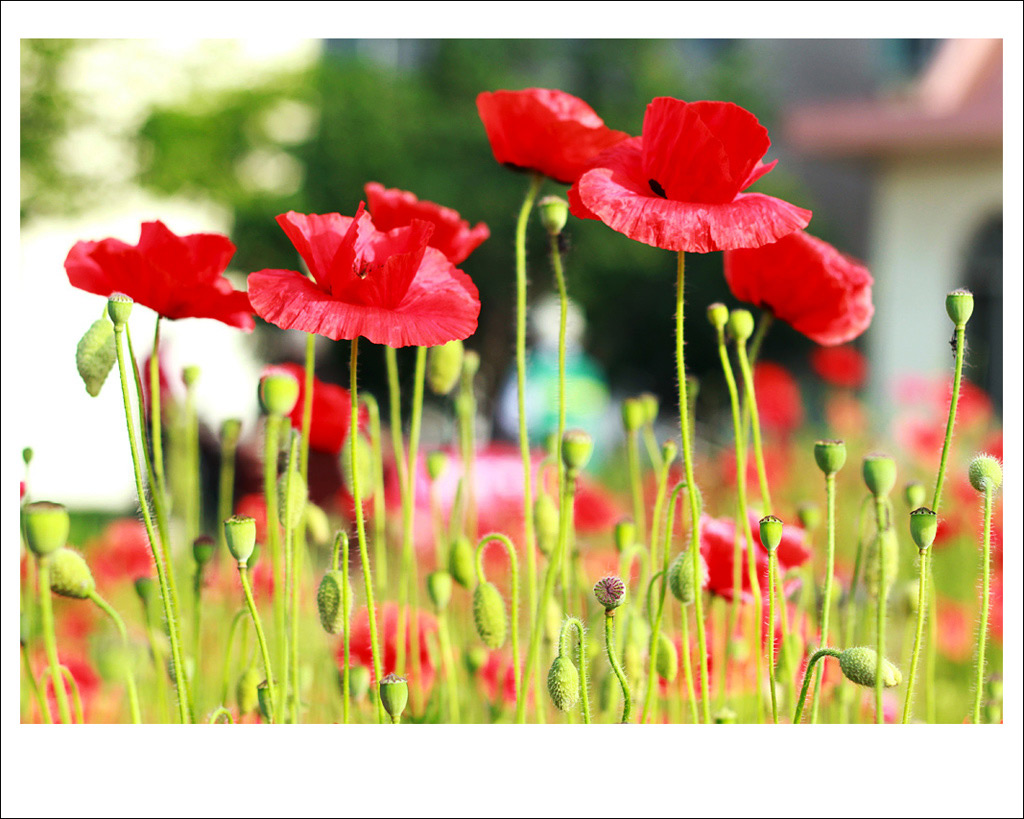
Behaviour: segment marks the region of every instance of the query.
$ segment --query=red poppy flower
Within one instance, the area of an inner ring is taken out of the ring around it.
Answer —
[[[484,241],[490,236],[489,228],[482,222],[473,227],[454,210],[425,200],[420,200],[412,193],[395,188],[385,188],[377,182],[371,182],[365,186],[370,214],[377,229],[385,232],[396,228],[408,226],[415,220],[424,220],[434,225],[434,231],[427,243],[442,252],[453,265],[460,264]]]
[[[217,234],[196,234],[177,236],[160,221],[142,223],[139,243],[134,246],[113,238],[98,241],[80,241],[73,246],[64,263],[70,283],[76,287],[105,297],[119,291],[166,318],[212,318],[250,332],[254,325],[247,293],[234,289],[223,273],[236,248],[227,237]]]
[[[256,312],[264,319],[285,329],[298,329],[338,340],[364,337],[373,343],[396,347],[413,345],[432,346],[469,337],[476,329],[480,306],[477,290],[469,277],[451,264],[441,252],[427,245],[434,226],[421,220],[385,233],[376,230],[362,203],[354,219],[335,213],[320,215],[289,212],[276,218],[306,263],[314,279],[290,270],[264,270],[248,275],[250,299]]]
[[[796,380],[784,366],[768,361],[760,361],[755,364],[752,374],[760,421],[762,429],[775,431],[786,436],[800,427],[804,417],[804,410],[799,386]]]
[[[378,635],[380,642],[382,668],[385,675],[396,671],[397,643],[398,604],[389,602],[376,608]],[[373,678],[373,666],[368,613],[365,607],[355,611],[351,620],[351,634],[349,646],[351,664],[369,667]],[[429,636],[437,632],[437,620],[433,615],[423,611],[410,611],[411,617],[415,618],[417,626],[418,647],[423,691],[429,690],[434,679],[435,671],[428,646]],[[406,636],[406,656],[410,658],[412,649],[412,634],[407,620]],[[411,661],[407,661],[407,667],[403,672],[409,679],[411,685],[417,684],[412,675],[413,667]],[[344,645],[340,644],[336,656],[341,664],[344,658]]]
[[[869,326],[874,310],[871,298],[872,276],[862,264],[843,254],[827,243],[802,231],[796,231],[771,244],[755,248],[730,250],[724,256],[724,269],[726,280],[734,296],[740,300],[762,307],[821,345],[836,345],[855,339]]]
[[[937,621],[938,649],[949,659],[960,662],[968,660],[972,655],[975,644],[974,610],[970,605],[947,598],[939,597],[937,604]]]
[[[813,370],[825,381],[833,386],[857,390],[862,388],[866,381],[868,370],[867,360],[863,354],[851,345],[830,347],[818,347],[813,350],[810,357]]]
[[[112,584],[124,581],[132,582],[140,577],[154,577],[153,558],[144,524],[140,520],[127,518],[114,521],[107,526],[100,537],[87,545],[88,559],[95,577],[100,584]]]
[[[492,703],[499,704],[510,707],[516,703],[515,670],[509,652],[499,651],[490,651],[486,661],[477,671],[477,678],[487,697]]]
[[[348,390],[340,386],[322,381],[314,376],[310,438],[310,446],[313,450],[335,455],[340,453],[349,432],[351,412],[351,396]],[[279,365],[279,369],[286,371],[297,379],[299,384],[299,395],[290,417],[292,428],[301,430],[304,405],[305,370],[302,365],[290,362]],[[359,419],[361,429],[370,420],[365,406],[359,407]]]
[[[641,137],[629,138],[601,154],[571,188],[568,197],[573,215],[600,220],[613,229],[646,244],[674,251],[705,252],[755,247],[770,243],[808,224],[812,213],[765,194],[741,192],[774,167],[760,162],[770,144],[766,130],[751,113],[733,103],[706,101],[690,103],[662,96],[648,104]]]
[[[495,159],[500,163],[526,170],[536,171],[564,184],[572,184],[599,153],[628,138],[628,134],[608,128],[588,104],[574,96],[559,90],[532,88],[518,91],[501,90],[494,92],[482,92],[477,98],[478,112],[485,128]]]

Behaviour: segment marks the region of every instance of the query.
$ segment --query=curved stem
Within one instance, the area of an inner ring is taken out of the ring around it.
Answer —
[[[938,513],[947,459],[953,437],[964,357],[965,324],[957,324],[955,328],[955,338],[956,346],[953,383],[950,406],[944,440],[931,507],[934,512]]]
[[[515,548],[511,541],[506,535],[498,533],[491,533],[482,537],[476,548],[475,563],[478,580],[483,584],[484,578],[482,559],[484,548],[492,541],[500,542],[504,547],[509,559],[511,579],[511,633],[517,720],[521,710],[519,706],[520,701],[526,699],[521,682],[521,668],[519,656],[519,583],[518,562]]]
[[[124,622],[111,605],[104,600],[94,589],[88,596],[114,623],[120,635],[126,654],[129,650],[128,634]],[[130,657],[126,656],[125,660],[127,667],[125,674],[125,681],[129,700],[129,704],[132,721],[135,725],[141,723],[138,698],[134,674],[131,668]]]
[[[908,723],[912,712],[912,699],[927,608],[927,590],[929,550],[920,550],[917,614],[914,645],[908,678],[902,720],[903,725]]]
[[[38,573],[40,614],[44,645],[49,665],[49,673],[54,683],[60,721],[64,724],[71,724],[72,719],[68,700],[63,685],[58,684],[58,670],[60,666],[56,645],[50,585],[49,555],[38,556]]]
[[[981,705],[984,680],[986,642],[988,626],[988,618],[990,602],[990,564],[991,524],[993,500],[993,491],[990,485],[986,484],[984,495],[982,593],[981,619],[979,625],[977,666],[975,683],[976,687],[973,716],[973,724],[981,724]]]
[[[51,677],[51,681],[55,689],[58,687],[63,690],[66,684],[71,691],[73,699],[75,717],[79,725],[84,724],[84,713],[79,689],[76,681],[68,668],[63,665],[59,665],[59,675],[61,679],[55,677]]]
[[[30,662],[27,649],[25,644],[21,644],[21,654],[24,668],[33,695],[39,708],[42,721],[45,724],[52,724],[53,722],[48,703],[41,691],[35,674]]]
[[[808,662],[805,672],[802,687],[797,702],[793,720],[794,725],[799,724],[810,681],[815,664],[824,657],[829,656],[837,658],[842,654],[838,650],[830,648],[821,648],[813,654]]]
[[[230,711],[225,706],[220,706],[211,713],[208,719],[208,724],[234,724],[234,720]]]
[[[584,724],[591,724],[587,672],[588,653],[586,647],[585,625],[578,617],[570,616],[563,621],[559,636],[559,656],[565,656],[569,655],[568,638],[570,629],[575,628],[578,636],[579,690],[582,716]]]
[[[278,711],[278,703],[276,691],[276,686],[272,670],[271,660],[267,643],[253,596],[245,562],[239,562],[238,569],[246,601],[257,637],[264,665],[270,702],[270,709],[269,722],[275,723]]]
[[[606,654],[613,671],[618,679],[622,691],[623,701],[623,711],[621,721],[624,724],[629,722],[632,706],[630,689],[624,673],[614,651],[614,619],[615,609],[605,610],[605,634]]]
[[[835,532],[835,473],[826,473],[826,498],[827,508],[826,519],[827,541],[827,563],[821,619],[820,638],[822,642],[827,644],[829,639],[829,623],[834,570]],[[823,675],[823,666],[819,666],[815,679],[814,691],[812,701],[811,724],[816,724],[818,715],[821,683]]]
[[[222,684],[221,689],[221,702],[226,704],[229,694],[229,677],[230,663],[234,641],[234,637],[238,626],[247,613],[247,608],[242,608],[237,611],[233,617],[229,629],[225,650],[225,655],[221,677]]]

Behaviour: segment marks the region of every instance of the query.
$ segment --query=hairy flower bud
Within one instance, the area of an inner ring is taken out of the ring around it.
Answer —
[[[258,687],[262,678],[254,666],[251,666],[240,675],[236,685],[236,702],[241,716],[255,712],[259,707]]]
[[[473,614],[477,632],[485,645],[492,650],[500,648],[504,643],[506,638],[508,623],[503,600],[499,591],[493,583],[483,582],[478,585],[474,591],[473,602]]]
[[[453,589],[453,582],[451,574],[444,570],[438,570],[431,573],[427,576],[426,583],[429,596],[434,607],[439,611],[445,609],[450,601]]]
[[[839,661],[841,669],[846,677],[853,682],[868,687],[874,687],[880,673],[884,687],[893,687],[901,684],[902,678],[900,670],[888,660],[883,658],[879,669],[878,654],[874,649],[867,647],[856,647],[847,649],[840,654]]]
[[[283,472],[278,480],[277,492],[278,498],[278,513],[281,524],[287,528],[294,529],[300,525],[303,519],[308,495],[306,483],[298,469]]]
[[[101,318],[93,323],[80,340],[76,349],[76,365],[78,372],[84,383],[88,394],[94,398],[98,395],[116,359],[116,353],[114,341],[114,326],[105,318]]]
[[[678,672],[678,654],[675,644],[664,632],[659,632],[655,668],[659,677],[670,683],[675,680]]]
[[[973,488],[977,491],[983,493],[988,490],[995,492],[1001,487],[1003,477],[1001,465],[997,459],[987,454],[982,454],[973,459],[969,466],[968,477]]]
[[[70,518],[66,509],[63,505],[46,501],[38,501],[26,505],[22,511],[22,519],[24,535],[28,546],[36,556],[47,555],[65,546],[70,530]]]
[[[429,347],[427,358],[426,382],[429,389],[436,395],[448,395],[458,382],[463,367],[464,347],[462,340],[456,339],[443,344]]]
[[[580,679],[578,670],[572,661],[568,656],[557,655],[549,670],[547,681],[548,690],[555,707],[564,712],[568,712],[574,708],[579,699]]]
[[[88,599],[95,590],[95,582],[92,574],[83,556],[78,552],[68,548],[61,548],[52,553],[50,557],[50,587],[53,592],[61,596],[78,599]]]
[[[622,579],[616,576],[609,575],[597,581],[594,587],[594,592],[598,601],[607,611],[611,611],[623,604],[626,597],[626,587]]]
[[[814,456],[819,469],[826,475],[834,475],[842,468],[846,460],[846,450],[845,443],[840,440],[822,440],[815,443],[814,448]]]
[[[689,605],[695,602],[697,590],[697,586],[694,581],[694,569],[691,551],[687,550],[678,554],[670,566],[668,577],[669,587],[674,597],[683,605]]]
[[[473,548],[469,539],[464,536],[458,536],[452,543],[449,550],[448,570],[455,581],[468,590],[473,586],[475,574]]]
[[[333,569],[326,572],[321,581],[317,593],[317,606],[321,624],[326,632],[332,634],[342,633],[344,621],[344,576],[342,571]]]

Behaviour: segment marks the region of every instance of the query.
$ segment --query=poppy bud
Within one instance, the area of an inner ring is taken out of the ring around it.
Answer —
[[[277,490],[278,500],[278,513],[281,524],[288,528],[293,529],[299,526],[303,519],[308,493],[306,483],[301,474],[297,469],[285,472],[279,477]]]
[[[23,462],[28,467],[33,459],[34,451],[32,447],[24,447],[22,453]]]
[[[258,687],[262,678],[255,668],[251,666],[242,673],[236,685],[236,702],[241,716],[256,711],[259,706],[259,700]]]
[[[474,591],[473,602],[473,613],[476,629],[485,646],[493,650],[501,647],[505,642],[508,624],[502,596],[496,586],[488,581],[478,585]]]
[[[678,671],[678,653],[674,643],[664,632],[659,632],[655,668],[658,675],[667,682],[675,681]]]
[[[449,550],[448,570],[454,580],[466,589],[473,587],[475,569],[472,543],[464,536],[459,536],[452,543]]]
[[[201,368],[197,365],[188,365],[182,369],[182,379],[187,389],[190,388],[196,384],[201,374]]]
[[[298,398],[300,387],[298,380],[289,372],[282,370],[272,370],[260,379],[258,392],[261,405],[265,413],[281,417],[289,415],[294,408]]]
[[[575,473],[584,468],[590,459],[593,448],[593,442],[591,436],[583,430],[577,429],[571,429],[564,433],[561,444],[561,452],[563,461],[569,473]]]
[[[240,566],[245,566],[255,547],[256,533],[256,527],[255,520],[251,517],[243,515],[234,515],[223,522],[226,543],[231,554]]]
[[[464,660],[467,670],[471,676],[474,676],[477,672],[488,660],[488,651],[482,647],[478,646],[471,646],[468,651],[464,652]]]
[[[969,465],[968,474],[969,480],[973,488],[977,491],[983,493],[990,490],[994,492],[1000,488],[1003,478],[1001,465],[997,459],[987,454],[976,456]]]
[[[799,505],[797,509],[798,519],[801,527],[809,532],[813,531],[820,525],[821,519],[821,512],[820,507],[811,502],[804,502]]]
[[[863,461],[862,470],[864,481],[872,495],[877,498],[885,497],[890,493],[896,482],[896,465],[894,460],[885,454],[877,453],[866,455]]]
[[[148,611],[150,606],[156,602],[157,587],[156,583],[151,577],[143,576],[136,579],[133,584],[136,593],[142,603],[144,610]]]
[[[674,597],[683,605],[689,605],[695,602],[696,596],[696,585],[694,581],[694,571],[691,551],[687,550],[678,554],[670,566],[668,577],[669,587]]]
[[[623,517],[615,524],[614,535],[616,548],[619,553],[623,552],[627,548],[635,543],[636,539],[636,525],[632,518],[628,517]]]
[[[750,311],[743,309],[737,309],[730,313],[727,325],[729,334],[739,345],[745,343],[754,332],[755,324],[754,319]]]
[[[718,331],[723,330],[729,322],[729,312],[728,308],[724,303],[716,302],[709,305],[707,309],[707,317],[710,324]]]
[[[371,498],[376,490],[375,479],[375,474],[371,447],[362,434],[357,432],[354,439],[350,433],[346,438],[340,454],[340,464],[344,486],[349,493],[354,495],[354,486],[352,478],[352,462],[351,455],[352,441],[356,440],[356,467],[359,483],[361,498],[365,500]]]
[[[399,676],[394,673],[390,673],[380,681],[379,694],[381,702],[386,712],[391,716],[393,721],[397,721],[401,716],[408,702],[409,691],[407,678]]]
[[[349,684],[350,694],[353,700],[358,700],[366,696],[369,691],[371,678],[370,670],[366,666],[360,665],[355,665],[350,667],[349,676]]]
[[[937,530],[937,516],[935,512],[925,507],[920,507],[910,513],[910,531],[913,541],[922,552],[931,546],[936,536]]]
[[[845,464],[847,452],[844,442],[839,440],[824,440],[814,443],[814,457],[819,468],[826,476],[836,474]]]
[[[446,571],[442,570],[438,570],[431,573],[427,576],[427,590],[432,603],[437,610],[442,610],[447,607],[451,597],[453,588],[453,583],[452,576]]]
[[[268,681],[265,679],[257,685],[256,690],[259,710],[264,719],[269,721],[271,719],[272,705]]]
[[[132,298],[122,293],[112,293],[108,299],[107,312],[116,329],[121,328],[125,325],[131,313],[134,302]]]
[[[547,681],[548,690],[555,707],[561,711],[567,712],[574,708],[579,698],[580,681],[579,672],[570,658],[559,654],[554,660],[549,670]]]
[[[326,572],[319,585],[316,599],[321,624],[326,633],[337,634],[343,632],[344,618],[344,576],[341,571],[332,569]]]
[[[926,499],[927,491],[924,485],[918,481],[912,481],[907,484],[904,489],[904,499],[907,505],[910,510],[915,510],[924,506]]]
[[[430,347],[428,351],[426,381],[429,388],[435,395],[448,395],[457,383],[461,372],[464,352],[464,346],[462,340],[456,339],[443,344]]]
[[[560,517],[557,503],[549,494],[541,489],[534,503],[534,518],[537,546],[541,553],[547,557],[551,555],[557,543]]]
[[[305,505],[304,521],[308,538],[312,543],[320,545],[327,544],[331,537],[331,527],[327,515],[321,507],[307,501]]]
[[[736,712],[730,708],[726,707],[722,707],[718,712],[714,719],[716,724],[736,724],[738,718]]]
[[[207,535],[202,535],[193,540],[193,558],[198,567],[203,567],[212,559],[215,551],[216,541],[211,537]]]
[[[431,481],[435,482],[443,475],[447,468],[448,464],[448,454],[440,450],[436,450],[428,453],[426,457],[426,464],[428,475]]]
[[[76,551],[66,548],[61,548],[52,553],[50,557],[50,587],[53,592],[61,596],[78,599],[88,599],[95,590],[95,582],[91,572],[83,556]]]
[[[653,424],[657,419],[659,412],[659,400],[657,396],[650,392],[643,392],[638,397],[644,409],[644,418],[646,424]]]
[[[644,424],[645,418],[645,411],[642,403],[638,398],[630,397],[624,400],[621,406],[622,419],[625,428],[627,432],[633,432],[639,429]]]
[[[76,351],[76,367],[85,385],[88,394],[94,398],[98,395],[116,359],[113,324],[104,317],[93,323],[79,341]]]
[[[616,608],[622,605],[626,597],[626,586],[621,578],[609,575],[597,581],[593,589],[598,602],[605,608],[606,612],[612,612]]]
[[[774,515],[768,515],[759,520],[759,530],[761,542],[769,552],[774,552],[778,547],[781,541],[783,533],[783,523],[781,519]]]
[[[947,294],[945,304],[947,313],[951,321],[958,327],[966,325],[973,312],[974,306],[974,295],[968,290],[961,287]]]
[[[662,458],[665,463],[670,463],[675,460],[675,458],[678,452],[678,448],[674,440],[669,439],[663,443],[661,452]]]
[[[884,687],[893,687],[899,685],[902,680],[901,671],[892,663],[883,657],[880,670],[879,668],[878,655],[874,649],[867,647],[854,647],[841,652],[839,659],[841,669],[846,677],[853,682],[868,687],[874,687],[880,673]]]
[[[236,444],[240,436],[242,421],[237,418],[228,418],[223,421],[220,428],[220,435],[222,441],[233,446]]]
[[[479,370],[480,366],[480,354],[473,350],[464,350],[462,369],[464,378],[471,382]]]
[[[885,571],[886,585],[884,592],[888,594],[889,589],[896,578],[898,567],[898,543],[894,529],[890,527],[877,534],[872,540],[868,550],[867,565],[865,572],[867,586],[871,596],[877,598],[879,594],[879,552],[880,548]]]
[[[564,228],[567,222],[569,211],[569,203],[559,196],[545,196],[538,202],[537,206],[542,224],[550,236],[557,236]]]
[[[70,531],[70,520],[67,510],[63,505],[46,501],[38,501],[26,505],[23,509],[23,527],[26,543],[36,556],[47,555],[65,546]]]

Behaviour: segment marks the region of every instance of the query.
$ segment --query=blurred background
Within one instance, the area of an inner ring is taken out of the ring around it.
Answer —
[[[112,236],[135,244],[141,221],[161,219],[175,232],[226,232],[238,247],[228,273],[243,288],[246,273],[265,268],[297,269],[298,256],[273,217],[285,211],[354,213],[370,180],[456,209],[472,224],[487,222],[492,235],[462,266],[481,290],[480,329],[466,344],[482,356],[480,406],[487,437],[509,437],[502,406],[513,357],[514,317],[513,229],[528,179],[495,163],[474,103],[479,91],[539,86],[563,89],[586,100],[611,128],[639,134],[646,104],[653,96],[731,100],[753,112],[769,130],[776,167],[756,188],[815,211],[809,231],[866,262],[875,277],[876,320],[855,346],[868,358],[868,422],[883,435],[902,401],[921,396],[907,377],[948,377],[952,363],[943,296],[956,286],[970,287],[977,297],[966,376],[989,397],[997,417],[1002,413],[1002,41],[917,39],[685,40],[272,39],[21,40],[20,297],[47,303],[47,322],[24,326],[19,382],[33,385],[17,406],[19,446],[33,446],[33,495],[101,508],[126,508],[135,493],[126,461],[118,391],[112,380],[96,400],[88,397],[74,369],[74,345],[103,309],[104,299],[71,289],[61,265],[74,241]],[[578,312],[578,374],[614,444],[620,398],[649,390],[673,406],[673,255],[628,240],[599,223],[572,219],[569,224],[566,275]],[[256,418],[255,383],[263,363],[301,360],[303,336],[258,322],[253,338],[208,320],[164,323],[169,371],[197,362],[203,367],[199,412],[213,430],[224,417]],[[697,414],[706,437],[730,434],[717,420],[726,399],[705,306],[715,300],[737,307],[724,282],[720,253],[688,259],[688,365],[701,384]],[[824,392],[808,361],[814,344],[779,322],[768,336],[761,357],[785,366],[804,386],[808,423],[824,428]],[[530,302],[539,307],[554,289],[543,233],[535,223],[529,235]],[[325,381],[346,385],[348,345],[320,341],[316,374]],[[537,309],[530,340],[541,385],[552,311]],[[365,388],[384,396],[383,357],[370,353],[360,366]],[[153,315],[140,307],[132,317],[139,356],[146,356]],[[427,418],[427,445],[445,433]],[[548,181],[543,193],[564,195],[566,188]]]

